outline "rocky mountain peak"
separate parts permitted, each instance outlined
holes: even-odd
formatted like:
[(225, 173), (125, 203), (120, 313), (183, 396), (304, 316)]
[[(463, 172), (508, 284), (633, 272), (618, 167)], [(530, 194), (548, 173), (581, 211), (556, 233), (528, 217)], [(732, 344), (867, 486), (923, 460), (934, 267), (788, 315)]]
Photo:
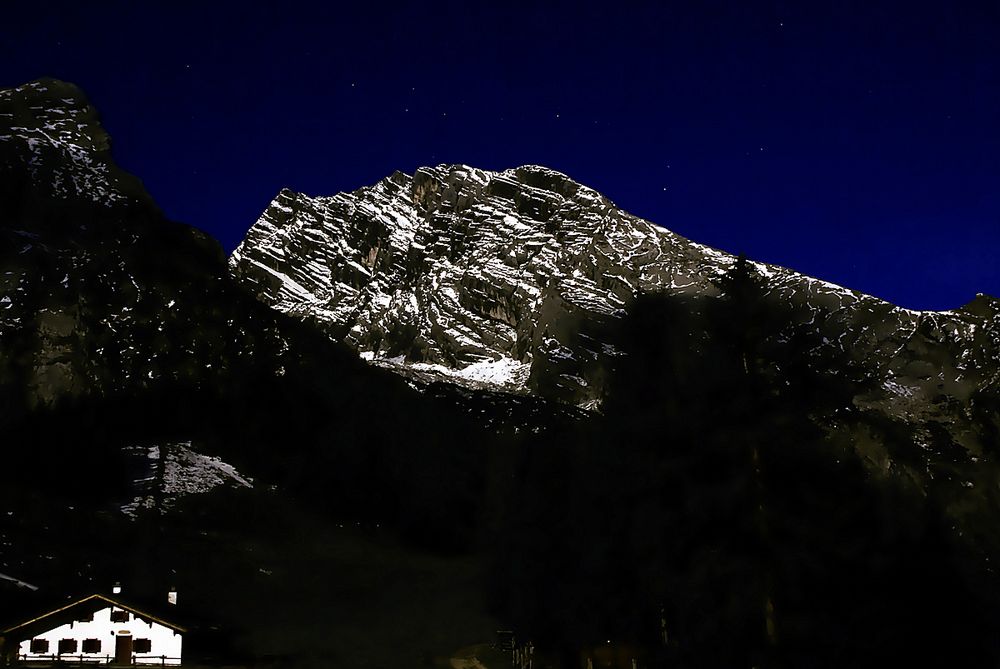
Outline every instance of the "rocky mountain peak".
[[(545, 396), (583, 406), (597, 406), (603, 397), (605, 370), (619, 352), (605, 334), (637, 295), (655, 293), (683, 296), (717, 295), (715, 280), (734, 264), (735, 257), (691, 241), (619, 209), (600, 193), (548, 168), (531, 164), (494, 173), (461, 164), (419, 168), (412, 176), (398, 171), (372, 186), (328, 197), (313, 197), (282, 190), (230, 258), (230, 271), (266, 304), (319, 326), (332, 338), (351, 344), (363, 358), (410, 376)], [(751, 263), (773, 298), (802, 305), (831, 346), (866, 358), (879, 375), (899, 385), (901, 377), (920, 384), (925, 375), (910, 376), (910, 357), (919, 356), (915, 338), (928, 339), (942, 335), (957, 343), (947, 369), (969, 382), (969, 356), (991, 358), (996, 353), (980, 341), (969, 312), (917, 312), (776, 266)]]
[[(535, 316), (593, 313), (598, 320), (618, 316), (638, 284), (651, 279), (634, 268), (620, 266), (617, 256), (637, 252), (653, 258), (678, 251), (675, 235), (619, 211), (605, 198), (556, 171), (533, 165), (494, 173), (460, 164), (420, 168), (411, 176), (398, 172), (368, 188), (331, 197), (311, 197), (282, 190), (231, 258), (232, 270), (267, 302), (320, 324), (331, 336), (351, 342), (363, 356), (386, 365), (405, 364), (411, 373), (488, 382), (508, 390), (523, 391), (537, 352), (565, 323), (539, 323)], [(703, 276), (685, 284), (691, 290), (712, 290)], [(307, 269), (284, 260), (308, 256)], [(584, 388), (587, 380), (580, 377), (566, 382)]]
[[(46, 77), (15, 88), (0, 90), (0, 157), (8, 174), (20, 176), (0, 187), (0, 195), (22, 201), (31, 193), (34, 199), (61, 201), (87, 200), (105, 207), (140, 204), (143, 208), (153, 208), (153, 203), (138, 179), (117, 167), (111, 159), (109, 136), (100, 123), (98, 115), (81, 90), (74, 85)], [(29, 183), (20, 183), (25, 173)]]

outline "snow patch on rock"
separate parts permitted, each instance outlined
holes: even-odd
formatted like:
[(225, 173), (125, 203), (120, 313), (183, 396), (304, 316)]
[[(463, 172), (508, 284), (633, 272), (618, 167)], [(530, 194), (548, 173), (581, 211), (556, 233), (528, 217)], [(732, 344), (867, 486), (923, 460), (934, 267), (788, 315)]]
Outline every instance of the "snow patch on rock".
[(222, 486), (249, 488), (253, 487), (253, 479), (242, 475), (232, 466), (217, 457), (204, 455), (192, 449), (190, 441), (148, 446), (137, 446), (124, 449), (138, 470), (138, 476), (133, 479), (133, 488), (138, 494), (129, 502), (121, 506), (121, 512), (135, 519), (141, 509), (157, 509), (162, 512), (171, 509), (180, 498), (189, 495), (205, 493)]

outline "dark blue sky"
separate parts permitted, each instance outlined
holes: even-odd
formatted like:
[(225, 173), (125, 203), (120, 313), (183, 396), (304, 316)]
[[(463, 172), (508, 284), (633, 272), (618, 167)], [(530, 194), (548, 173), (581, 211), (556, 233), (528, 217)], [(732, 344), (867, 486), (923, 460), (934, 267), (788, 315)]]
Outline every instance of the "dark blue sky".
[(209, 231), (231, 250), (279, 188), (288, 187), (315, 195), (357, 189), (398, 169), (409, 172), (421, 165), (460, 162), (495, 170), (533, 162), (553, 167), (601, 191), (624, 208), (695, 240), (789, 267), (915, 308), (953, 309), (980, 292), (1000, 295), (1000, 13), (1000, 4), (831, 2), (747, 3), (478, 3), (422, 2), (388, 3), (210, 3), (184, 10), (178, 2), (15, 2), (0, 9), (0, 87), (48, 75), (79, 83), (100, 111), (120, 165), (137, 174), (169, 216)]

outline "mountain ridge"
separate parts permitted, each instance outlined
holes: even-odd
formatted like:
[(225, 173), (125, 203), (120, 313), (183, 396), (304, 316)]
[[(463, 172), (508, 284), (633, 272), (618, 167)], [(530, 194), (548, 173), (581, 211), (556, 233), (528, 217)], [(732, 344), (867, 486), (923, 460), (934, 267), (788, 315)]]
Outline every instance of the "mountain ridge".
[[(584, 185), (560, 170), (538, 163), (527, 163), (507, 168), (495, 169), (478, 168), (468, 163), (439, 163), (432, 165), (419, 166), (411, 173), (396, 169), (391, 175), (375, 181), (375, 186), (385, 180), (412, 179), (416, 173), (423, 171), (449, 172), (454, 171), (477, 171), (498, 175), (514, 173), (520, 170), (548, 173), (562, 179), (576, 187), (585, 187), (597, 194), (611, 205), (616, 207), (615, 202), (595, 189)], [(978, 292), (967, 301), (952, 307), (940, 309), (926, 309), (909, 307), (861, 290), (802, 271), (778, 262), (754, 261), (758, 266), (762, 265), (769, 268), (776, 268), (838, 289), (886, 303), (897, 309), (916, 314), (937, 314), (948, 315), (961, 310), (984, 299), (991, 301), (1000, 301), (1000, 297), (987, 293)], [(335, 195), (319, 195), (297, 190), (291, 185), (278, 187), (278, 194), (271, 200), (271, 205), (283, 197), (292, 198), (299, 196), (318, 201), (335, 199), (339, 195), (353, 195), (364, 192), (373, 186), (364, 186), (339, 192)], [(634, 214), (635, 218), (648, 222), (657, 227), (698, 246), (704, 247), (719, 254), (735, 259), (743, 254), (724, 250), (694, 241), (692, 237), (685, 237), (649, 219)], [(246, 240), (245, 238), (229, 252), (230, 258)]]
[[(461, 370), (491, 361), (512, 368), (528, 364), (532, 368), (494, 385), (501, 389), (534, 392), (579, 404), (600, 402), (600, 393), (586, 390), (595, 381), (577, 369), (558, 382), (564, 392), (539, 390), (538, 361), (547, 359), (554, 366), (564, 349), (560, 341), (541, 341), (546, 310), (585, 312), (585, 321), (621, 317), (626, 303), (640, 293), (661, 291), (687, 295), (718, 294), (711, 282), (735, 262), (736, 257), (689, 240), (616, 208), (611, 201), (556, 170), (530, 165), (493, 173), (460, 164), (417, 169), (413, 176), (397, 172), (371, 186), (332, 196), (310, 197), (283, 188), (230, 256), (230, 271), (271, 307), (315, 323), (332, 337), (350, 344), (366, 359), (413, 374), (433, 373), (462, 383)], [(885, 376), (897, 376), (891, 360), (909, 334), (925, 323), (971, 344), (976, 326), (990, 321), (991, 313), (978, 307), (938, 311), (913, 310), (781, 267), (754, 262), (754, 267), (767, 278), (777, 298), (810, 303), (831, 332), (852, 334), (852, 345), (879, 359)], [(887, 332), (871, 332), (884, 319), (892, 320)]]

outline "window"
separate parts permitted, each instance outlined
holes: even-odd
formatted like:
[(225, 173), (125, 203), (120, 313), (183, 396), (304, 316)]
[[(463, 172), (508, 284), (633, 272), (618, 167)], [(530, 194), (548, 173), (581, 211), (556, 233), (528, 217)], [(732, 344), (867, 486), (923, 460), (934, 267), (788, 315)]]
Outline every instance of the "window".
[(122, 610), (112, 610), (110, 616), (111, 622), (121, 623), (129, 621), (129, 612)]
[(30, 652), (36, 654), (43, 654), (48, 652), (49, 648), (49, 640), (36, 638), (31, 640), (30, 647)]
[(61, 639), (58, 643), (58, 654), (71, 654), (77, 651), (77, 639)]
[(85, 639), (82, 644), (82, 653), (100, 653), (101, 651), (102, 643), (100, 639)]
[(133, 642), (133, 649), (136, 654), (145, 654), (151, 652), (151, 639), (135, 639)]

